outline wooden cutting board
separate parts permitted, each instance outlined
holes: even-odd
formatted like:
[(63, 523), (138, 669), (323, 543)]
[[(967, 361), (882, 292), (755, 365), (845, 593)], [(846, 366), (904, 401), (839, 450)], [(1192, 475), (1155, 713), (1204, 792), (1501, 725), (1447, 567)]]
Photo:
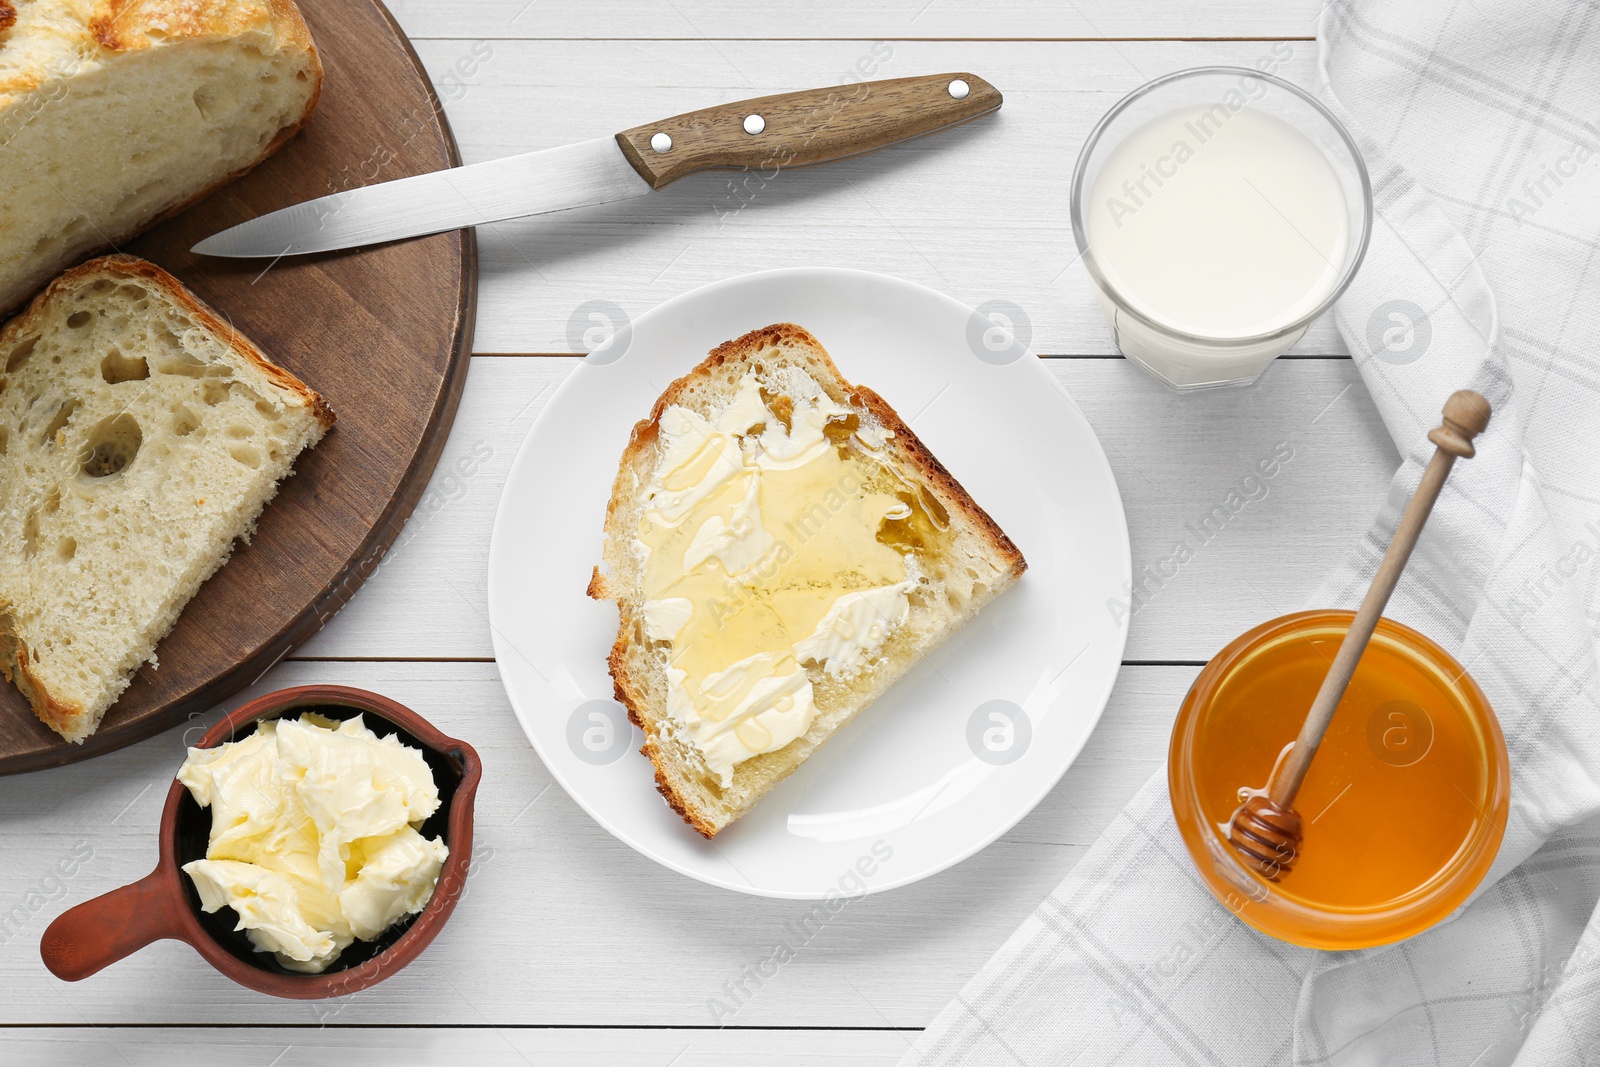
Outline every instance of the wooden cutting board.
[(14, 773), (76, 761), (128, 745), (202, 713), (259, 676), (328, 621), (376, 569), (425, 488), (453, 420), (470, 360), (476, 281), (476, 245), (468, 230), (367, 249), (277, 261), (223, 260), (191, 255), (186, 249), (205, 235), (271, 210), (348, 188), (457, 165), (459, 154), (426, 75), (403, 33), (377, 0), (312, 0), (301, 5), (325, 65), (325, 80), (318, 109), (303, 132), (255, 171), (122, 249), (166, 267), (266, 352), (321, 393), (337, 413), (337, 424), (318, 447), (305, 455), (261, 518), (257, 532), (199, 592), (158, 650), (159, 669), (146, 664), (92, 737), (81, 745), (68, 744), (39, 722), (14, 688), (0, 681), (0, 773)]

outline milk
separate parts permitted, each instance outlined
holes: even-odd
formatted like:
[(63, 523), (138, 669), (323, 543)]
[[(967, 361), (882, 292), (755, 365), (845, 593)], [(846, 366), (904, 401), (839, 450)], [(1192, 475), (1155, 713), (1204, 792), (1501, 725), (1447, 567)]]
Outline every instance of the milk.
[[(1179, 107), (1135, 128), (1110, 150), (1083, 205), (1089, 256), (1107, 292), (1101, 292), (1124, 350), (1175, 384), (1201, 384), (1246, 372), (1253, 375), (1300, 333), (1268, 343), (1232, 345), (1228, 342), (1281, 332), (1315, 310), (1340, 284), (1351, 248), (1351, 216), (1338, 175), (1324, 151), (1289, 123), (1248, 105), (1233, 110), (1219, 104)], [(1205, 339), (1197, 343), (1164, 335), (1168, 330)], [(1143, 323), (1123, 309), (1129, 307), (1151, 322)]]

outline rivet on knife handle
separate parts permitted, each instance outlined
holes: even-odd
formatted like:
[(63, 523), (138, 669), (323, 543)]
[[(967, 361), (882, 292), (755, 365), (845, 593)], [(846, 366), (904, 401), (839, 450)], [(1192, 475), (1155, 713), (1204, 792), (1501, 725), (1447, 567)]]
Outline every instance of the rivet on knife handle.
[(970, 73), (962, 72), (868, 82), (775, 95), (703, 109), (619, 133), (616, 138), (627, 161), (656, 189), (687, 174), (707, 169), (777, 169), (821, 163), (862, 153), (974, 119), (1002, 106), (1002, 94), (986, 81)]

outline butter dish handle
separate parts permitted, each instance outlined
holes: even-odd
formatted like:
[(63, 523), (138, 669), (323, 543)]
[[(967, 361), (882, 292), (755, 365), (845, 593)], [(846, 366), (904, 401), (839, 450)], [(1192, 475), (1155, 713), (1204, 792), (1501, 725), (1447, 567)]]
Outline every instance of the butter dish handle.
[(162, 866), (143, 879), (73, 907), (52, 922), (41, 939), (40, 954), (48, 970), (65, 981), (79, 981), (160, 939), (188, 940), (181, 918), (185, 904), (181, 885), (175, 885), (172, 870)]

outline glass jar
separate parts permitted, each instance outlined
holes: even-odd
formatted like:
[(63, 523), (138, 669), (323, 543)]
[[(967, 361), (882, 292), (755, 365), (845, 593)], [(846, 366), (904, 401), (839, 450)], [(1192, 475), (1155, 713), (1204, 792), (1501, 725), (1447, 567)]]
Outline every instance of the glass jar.
[(1505, 832), (1510, 792), (1508, 760), (1501, 730), (1486, 697), (1465, 670), (1437, 644), (1410, 627), (1382, 618), (1336, 712), (1293, 806), (1305, 821), (1302, 846), (1293, 868), (1269, 882), (1239, 861), (1228, 842), (1228, 823), (1247, 791), (1263, 790), (1294, 739), (1352, 618), (1348, 611), (1307, 611), (1266, 622), (1233, 641), (1204, 667), (1185, 699), (1175, 724), (1169, 754), (1169, 784), (1174, 815), (1197, 871), (1216, 898), (1254, 928), (1288, 942), (1321, 949), (1353, 949), (1394, 942), (1420, 933), (1460, 907), (1488, 871)]

